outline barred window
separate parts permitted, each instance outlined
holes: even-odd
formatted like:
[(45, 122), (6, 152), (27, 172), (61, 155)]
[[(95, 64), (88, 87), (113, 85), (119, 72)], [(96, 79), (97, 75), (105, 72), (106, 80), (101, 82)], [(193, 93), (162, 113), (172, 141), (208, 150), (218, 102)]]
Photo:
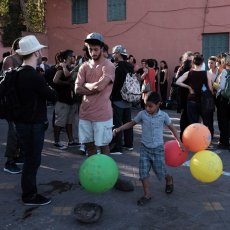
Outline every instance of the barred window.
[(126, 20), (126, 0), (107, 0), (107, 20), (110, 21)]
[(72, 23), (75, 24), (79, 24), (88, 23), (88, 0), (72, 0)]

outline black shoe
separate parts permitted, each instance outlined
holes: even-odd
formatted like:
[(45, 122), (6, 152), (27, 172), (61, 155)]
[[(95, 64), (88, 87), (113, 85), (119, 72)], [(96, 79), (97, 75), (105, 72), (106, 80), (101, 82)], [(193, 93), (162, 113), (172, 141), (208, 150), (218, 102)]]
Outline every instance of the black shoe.
[(133, 150), (133, 147), (132, 146), (128, 147), (130, 146), (124, 146), (123, 144), (122, 148), (126, 150), (131, 151)]
[(116, 148), (112, 148), (111, 150), (110, 148), (110, 153), (121, 152), (122, 152), (122, 149)]
[(18, 174), (22, 172), (22, 170), (18, 167), (14, 161), (7, 161), (4, 168), (4, 171), (12, 174)]
[(39, 194), (34, 195), (32, 198), (27, 199), (29, 198), (25, 199), (27, 198), (24, 198), (22, 199), (24, 204), (27, 205), (37, 205), (41, 206), (46, 205), (50, 203), (51, 203), (51, 199), (45, 197)]
[(67, 146), (58, 142), (55, 142), (53, 145), (61, 150), (64, 150), (68, 148)]
[(81, 146), (81, 144), (77, 142), (71, 141), (73, 142), (69, 142), (68, 145), (68, 147), (74, 147)]
[(23, 165), (24, 163), (24, 158), (20, 157), (21, 158), (15, 158), (14, 161), (16, 165)]

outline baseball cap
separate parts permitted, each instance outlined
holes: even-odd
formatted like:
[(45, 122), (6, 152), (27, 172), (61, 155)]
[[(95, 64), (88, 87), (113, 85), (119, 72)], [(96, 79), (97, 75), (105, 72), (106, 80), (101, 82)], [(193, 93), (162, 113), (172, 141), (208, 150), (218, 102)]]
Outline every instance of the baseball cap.
[(92, 40), (92, 42), (97, 41), (103, 44), (104, 43), (104, 39), (102, 35), (100, 33), (94, 32), (89, 34), (88, 34), (85, 40), (83, 40), (87, 43), (91, 42)]
[(117, 45), (113, 47), (112, 52), (113, 53), (119, 53), (123, 55), (128, 56), (128, 54), (125, 48), (121, 45)]

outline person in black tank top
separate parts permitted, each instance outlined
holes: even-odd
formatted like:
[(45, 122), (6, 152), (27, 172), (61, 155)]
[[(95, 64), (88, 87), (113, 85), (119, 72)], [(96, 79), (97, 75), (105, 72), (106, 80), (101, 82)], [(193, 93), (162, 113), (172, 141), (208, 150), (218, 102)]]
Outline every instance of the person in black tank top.
[(202, 118), (203, 124), (207, 126), (209, 129), (211, 133), (211, 134), (213, 138), (213, 120), (212, 122), (213, 111), (206, 111), (201, 105), (201, 95), (203, 84), (204, 82), (205, 84), (206, 89), (206, 91), (208, 87), (210, 91), (213, 92), (211, 79), (211, 75), (210, 73), (206, 71), (202, 71), (202, 64), (204, 60), (202, 55), (200, 54), (196, 54), (192, 62), (193, 64), (193, 69), (183, 74), (176, 82), (176, 84), (189, 90), (189, 93), (187, 99), (187, 116), (189, 124), (198, 123), (200, 122), (200, 118)]

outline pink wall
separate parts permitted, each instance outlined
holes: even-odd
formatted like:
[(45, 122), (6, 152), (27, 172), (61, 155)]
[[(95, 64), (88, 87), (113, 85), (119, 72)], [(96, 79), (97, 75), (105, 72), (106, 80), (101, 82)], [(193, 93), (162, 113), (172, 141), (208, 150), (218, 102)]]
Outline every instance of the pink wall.
[[(163, 59), (167, 61), (171, 73), (174, 68), (178, 63), (178, 59), (181, 54), (187, 50), (198, 51), (202, 52), (202, 33), (230, 32), (230, 28), (224, 19), (229, 18), (230, 6), (228, 0), (217, 1), (211, 0), (166, 0), (162, 1), (142, 0), (127, 0), (127, 20), (123, 21), (107, 22), (107, 0), (89, 0), (88, 24), (72, 25), (71, 18), (71, 0), (66, 0), (62, 1), (50, 0), (47, 3), (47, 16), (46, 20), (47, 26), (47, 32), (49, 47), (49, 57), (52, 61), (56, 52), (61, 49), (71, 48), (78, 54), (82, 54), (83, 41), (87, 34), (94, 31), (100, 32), (104, 35), (106, 43), (112, 48), (115, 44), (121, 44), (125, 46), (130, 54), (134, 55), (139, 63), (142, 58), (155, 58), (159, 61)], [(207, 3), (208, 8), (205, 8)], [(224, 5), (226, 7), (219, 7)]]
[(105, 41), (111, 49), (115, 45), (120, 44), (124, 45), (127, 49), (129, 53), (134, 55), (139, 63), (142, 58), (155, 58), (159, 61), (163, 59), (168, 63), (171, 77), (174, 68), (178, 63), (178, 59), (181, 54), (187, 50), (196, 51), (202, 51), (202, 33), (230, 32), (229, 17), (230, 7), (229, 0), (221, 0), (217, 1), (213, 0), (164, 0), (160, 1), (146, 0), (127, 0), (127, 20), (121, 21), (107, 22), (107, 0), (89, 0), (88, 24), (72, 24), (72, 17), (71, 0), (48, 0), (46, 7), (46, 30), (44, 42), (49, 45), (48, 49), (43, 51), (48, 53), (49, 62), (53, 63), (55, 54), (61, 50), (69, 48), (74, 50), (78, 54), (82, 54), (83, 41), (87, 34), (94, 31), (102, 33), (105, 37)]

